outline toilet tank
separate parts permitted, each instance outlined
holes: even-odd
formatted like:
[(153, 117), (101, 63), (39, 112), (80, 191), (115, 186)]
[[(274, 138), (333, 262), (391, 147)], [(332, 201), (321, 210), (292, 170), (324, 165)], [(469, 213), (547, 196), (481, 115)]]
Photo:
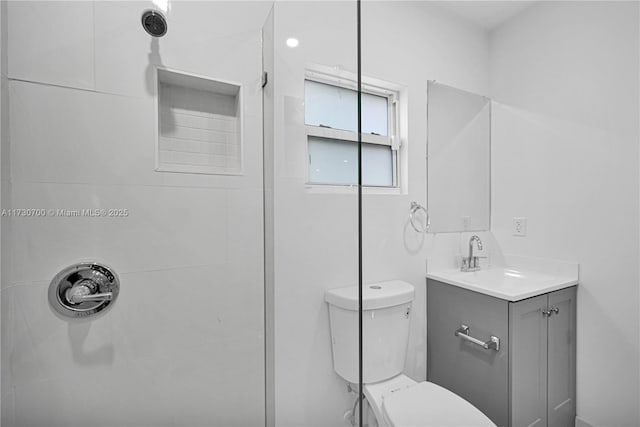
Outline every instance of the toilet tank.
[[(411, 284), (397, 280), (363, 285), (363, 383), (371, 383), (386, 380), (403, 372), (408, 341), (411, 305), (414, 298), (414, 288)], [(330, 327), (334, 369), (342, 377), (350, 383), (359, 383), (358, 320), (358, 290), (357, 286), (327, 290), (325, 294), (325, 300), (329, 305)]]

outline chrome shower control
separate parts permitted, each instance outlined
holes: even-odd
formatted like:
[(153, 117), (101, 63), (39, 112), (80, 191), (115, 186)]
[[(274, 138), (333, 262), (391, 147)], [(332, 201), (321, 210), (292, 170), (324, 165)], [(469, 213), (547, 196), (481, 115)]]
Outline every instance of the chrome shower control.
[(76, 318), (90, 316), (103, 311), (112, 305), (119, 293), (119, 280), (116, 274), (107, 266), (92, 262), (82, 262), (68, 267), (59, 272), (53, 279), (50, 285), (48, 294), (51, 307), (59, 314), (66, 317)]
[(86, 301), (105, 301), (113, 299), (113, 292), (97, 293), (98, 284), (91, 280), (84, 280), (67, 289), (65, 296), (68, 303), (75, 304), (79, 304)]

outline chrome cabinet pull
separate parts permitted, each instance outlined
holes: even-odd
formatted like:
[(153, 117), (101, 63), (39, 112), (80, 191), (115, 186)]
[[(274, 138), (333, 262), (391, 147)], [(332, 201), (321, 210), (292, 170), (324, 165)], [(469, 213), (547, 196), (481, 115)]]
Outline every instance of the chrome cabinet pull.
[(491, 335), (489, 341), (483, 341), (473, 337), (469, 335), (470, 331), (467, 325), (462, 324), (455, 332), (454, 335), (472, 343), (480, 346), (486, 349), (492, 349), (496, 351), (500, 351), (500, 340), (498, 337)]
[(546, 310), (542, 310), (542, 315), (545, 317), (549, 317), (554, 314), (559, 314), (559, 310), (560, 311), (558, 307), (551, 307), (551, 308)]

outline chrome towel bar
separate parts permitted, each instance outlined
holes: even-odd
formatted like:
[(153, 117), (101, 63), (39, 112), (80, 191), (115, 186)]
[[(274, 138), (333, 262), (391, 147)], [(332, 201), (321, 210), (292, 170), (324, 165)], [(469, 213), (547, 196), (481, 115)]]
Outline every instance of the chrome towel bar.
[(470, 331), (467, 325), (462, 324), (455, 332), (454, 335), (484, 348), (485, 349), (492, 349), (496, 351), (500, 351), (500, 339), (497, 337), (492, 335), (488, 341), (483, 341), (473, 337), (469, 335)]

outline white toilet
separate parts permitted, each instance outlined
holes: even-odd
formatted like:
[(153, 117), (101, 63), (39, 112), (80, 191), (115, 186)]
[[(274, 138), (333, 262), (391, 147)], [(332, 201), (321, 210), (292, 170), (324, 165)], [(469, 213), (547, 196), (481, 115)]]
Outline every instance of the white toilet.
[[(396, 280), (363, 286), (363, 373), (364, 395), (376, 420), (369, 419), (368, 426), (391, 427), (445, 426), (470, 427), (496, 426), (489, 418), (471, 404), (457, 395), (433, 383), (427, 382), (417, 382), (402, 374), (408, 341), (411, 305), (414, 298), (414, 287), (410, 284)], [(334, 369), (344, 379), (357, 387), (359, 381), (358, 326), (358, 287), (347, 287), (329, 290), (324, 294), (329, 307)]]

